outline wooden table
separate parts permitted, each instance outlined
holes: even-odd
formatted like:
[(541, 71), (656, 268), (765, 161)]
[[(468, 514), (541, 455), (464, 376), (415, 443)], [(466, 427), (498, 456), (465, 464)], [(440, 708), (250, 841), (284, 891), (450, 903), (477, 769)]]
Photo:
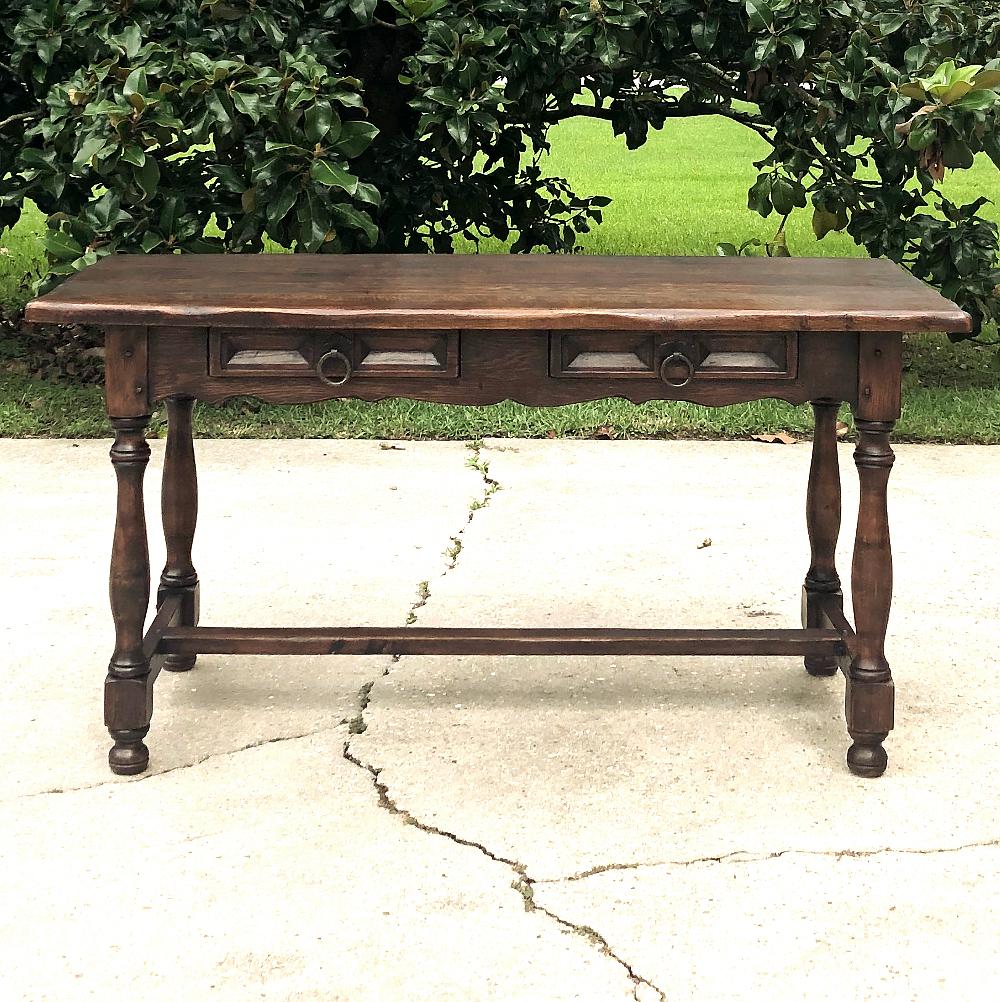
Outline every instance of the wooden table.
[[(900, 410), (902, 333), (970, 330), (965, 313), (889, 262), (872, 260), (552, 257), (280, 256), (119, 256), (103, 260), (28, 307), (29, 322), (93, 324), (106, 330), (107, 410), (116, 436), (110, 453), (119, 485), (109, 587), (116, 640), (105, 686), (105, 719), (114, 741), (108, 760), (115, 774), (145, 771), (154, 682), (160, 670), (189, 671), (200, 653), (293, 654), (363, 654), (798, 655), (813, 676), (845, 672), (849, 769), (859, 776), (880, 776), (888, 764), (883, 742), (893, 726), (893, 680), (883, 651), (893, 582), (886, 495), (893, 454), (888, 440)], [(395, 397), (483, 405), (509, 399), (532, 405), (553, 405), (617, 396), (633, 401), (684, 400), (714, 406), (765, 398), (812, 404), (817, 418), (805, 511), (812, 556), (803, 590), (802, 629), (720, 630), (384, 628), (235, 628), (199, 626), (199, 581), (191, 558), (198, 502), (191, 412), (195, 400), (214, 402), (245, 395), (280, 403)], [(849, 402), (856, 420), (860, 505), (852, 572), (853, 628), (846, 618), (834, 554), (841, 521), (836, 425), (840, 402)], [(158, 401), (165, 401), (169, 420), (162, 484), (162, 512), (167, 554), (151, 624), (146, 628), (150, 580), (142, 485), (149, 454), (144, 432)]]

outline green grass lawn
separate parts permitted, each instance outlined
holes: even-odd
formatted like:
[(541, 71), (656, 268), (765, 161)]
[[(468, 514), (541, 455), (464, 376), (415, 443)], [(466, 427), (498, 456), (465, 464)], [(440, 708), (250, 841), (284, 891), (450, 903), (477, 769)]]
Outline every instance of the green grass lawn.
[[(550, 160), (552, 172), (568, 177), (580, 194), (608, 194), (615, 199), (605, 212), (605, 223), (581, 242), (588, 252), (606, 254), (714, 254), (718, 242), (740, 243), (750, 238), (770, 239), (778, 223), (776, 216), (766, 220), (746, 209), (746, 193), (757, 174), (752, 164), (769, 149), (763, 139), (736, 123), (714, 117), (674, 121), (637, 151), (628, 151), (623, 139), (613, 139), (604, 123), (584, 119), (566, 123), (556, 135)], [(786, 229), (791, 254), (798, 256), (864, 256), (864, 252), (845, 234), (832, 234), (818, 242), (811, 229), (811, 210), (795, 211)], [(951, 172), (945, 183), (946, 195), (963, 204), (983, 195), (1000, 200), (1000, 173), (988, 158), (982, 155), (969, 172)], [(1000, 207), (993, 205), (985, 209), (988, 217), (1000, 223)]]
[[(569, 178), (579, 193), (612, 196), (603, 225), (580, 239), (584, 252), (598, 254), (714, 254), (716, 243), (771, 238), (777, 223), (746, 210), (746, 192), (754, 177), (753, 161), (765, 153), (764, 140), (737, 124), (716, 117), (673, 121), (638, 151), (627, 151), (623, 140), (612, 138), (607, 124), (584, 119), (565, 123), (555, 132), (548, 170)], [(201, 435), (251, 437), (409, 437), (463, 439), (494, 435), (527, 436), (612, 434), (623, 437), (739, 437), (776, 430), (805, 431), (809, 425), (809, 410), (772, 401), (715, 410), (672, 402), (635, 406), (618, 400), (542, 410), (507, 404), (491, 408), (456, 407), (399, 401), (368, 405), (345, 401), (307, 407), (275, 407), (243, 401), (198, 410)], [(973, 345), (952, 346), (941, 337), (911, 339), (906, 405), (898, 436), (907, 440), (1000, 443), (1000, 370), (992, 363), (996, 352)], [(36, 382), (21, 374), (0, 376), (0, 435), (105, 435), (98, 391)], [(31, 294), (24, 277), (40, 263), (43, 220), (34, 209), (0, 243), (0, 305), (17, 309)], [(813, 236), (809, 211), (795, 212), (787, 227), (788, 245), (795, 256), (863, 256), (847, 236), (832, 234), (819, 243)], [(950, 174), (945, 191), (954, 201), (967, 202), (981, 195), (1000, 199), (1000, 173), (985, 156), (969, 171)], [(1000, 222), (1000, 211), (995, 204), (985, 211)], [(502, 244), (484, 244), (485, 251), (502, 252)]]

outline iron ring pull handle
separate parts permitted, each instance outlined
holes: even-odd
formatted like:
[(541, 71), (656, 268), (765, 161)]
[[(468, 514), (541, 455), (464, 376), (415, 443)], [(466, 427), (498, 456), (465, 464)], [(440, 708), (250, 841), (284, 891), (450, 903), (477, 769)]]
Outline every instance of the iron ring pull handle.
[[(351, 378), (353, 374), (353, 366), (348, 356), (338, 349), (333, 349), (321, 356), (315, 367), (316, 374), (321, 381), (332, 387), (344, 386)], [(338, 360), (344, 367), (344, 375), (336, 379), (328, 377), (323, 370), (327, 363), (332, 360)]]
[[(675, 388), (682, 388), (688, 385), (691, 381), (695, 372), (695, 367), (691, 360), (685, 355), (678, 352), (670, 354), (664, 358), (660, 365), (659, 372), (660, 377), (663, 382)], [(678, 382), (670, 378), (667, 373), (668, 368), (679, 361), (687, 368), (687, 376)]]

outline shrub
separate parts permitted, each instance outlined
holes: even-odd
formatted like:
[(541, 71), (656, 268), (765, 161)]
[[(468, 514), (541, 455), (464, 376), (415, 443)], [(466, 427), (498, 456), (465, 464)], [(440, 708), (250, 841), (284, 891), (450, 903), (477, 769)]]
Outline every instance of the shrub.
[(772, 146), (748, 195), (751, 209), (783, 218), (811, 202), (816, 235), (843, 229), (871, 252), (903, 263), (982, 320), (1000, 316), (997, 227), (979, 214), (984, 199), (962, 207), (944, 198), (939, 184), (946, 170), (966, 168), (982, 152), (1000, 166), (997, 87), (1000, 81), (1000, 4), (907, 0), (563, 0), (270, 0), (27, 0), (0, 15), (0, 228), (15, 221), (24, 198), (32, 198), (48, 217), (48, 254), (56, 278), (115, 251), (260, 251), (266, 238), (301, 252), (450, 251), (457, 238), (510, 237), (513, 251), (573, 249), (578, 234), (600, 220), (605, 198), (578, 198), (564, 179), (544, 176), (539, 160), (552, 124), (578, 114), (604, 120), (634, 148), (674, 117), (720, 114), (760, 133)]

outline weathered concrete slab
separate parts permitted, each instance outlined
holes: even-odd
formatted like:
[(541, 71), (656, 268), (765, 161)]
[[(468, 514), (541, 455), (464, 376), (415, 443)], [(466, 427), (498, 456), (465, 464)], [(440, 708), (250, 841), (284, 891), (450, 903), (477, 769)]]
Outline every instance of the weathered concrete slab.
[(766, 860), (736, 859), (599, 874), (582, 880), (535, 886), (535, 900), (571, 922), (585, 922), (601, 930), (613, 949), (675, 1002), (716, 999), (749, 1002), (810, 998), (811, 1002), (876, 999), (886, 1002), (938, 1002), (996, 996), (1000, 983), (1000, 952), (996, 944), (1000, 922), (1000, 847), (989, 847), (927, 854), (883, 853), (868, 857), (788, 855)]
[[(1000, 538), (983, 505), (1000, 494), (1000, 450), (900, 447), (891, 503), (897, 561), (897, 590), (888, 653), (897, 673), (899, 727), (889, 739), (890, 771), (881, 781), (861, 782), (846, 772), (842, 679), (812, 680), (795, 659), (405, 659), (374, 690), (367, 731), (353, 746), (376, 766), (401, 805), (427, 821), (467, 836), (525, 864), (533, 878), (564, 876), (609, 863), (648, 862), (797, 849), (937, 848), (987, 841), (1000, 835), (994, 801), (983, 792), (1000, 787), (1000, 689), (992, 683), (997, 673), (1000, 606), (990, 578), (1000, 561)], [(802, 514), (809, 448), (715, 443), (522, 442), (493, 445), (484, 454), (502, 488), (474, 521), (456, 569), (434, 583), (420, 623), (797, 626), (799, 585), (809, 559)], [(848, 448), (842, 453), (846, 512), (840, 568), (848, 577), (858, 491)]]
[[(194, 559), (202, 579), (202, 622), (207, 625), (267, 625), (402, 624), (417, 595), (417, 583), (444, 569), (447, 540), (467, 519), (469, 501), (479, 490), (479, 476), (464, 465), (468, 452), (461, 444), (402, 443), (384, 450), (378, 442), (204, 441), (197, 443), (201, 503)], [(114, 520), (115, 483), (106, 442), (0, 441), (0, 510), (3, 514), (7, 576), (0, 644), (4, 650), (5, 708), (0, 800), (15, 793), (80, 786), (106, 780), (108, 738), (102, 722), (102, 684), (113, 643), (107, 600), (107, 571)], [(238, 658), (205, 656), (194, 673), (161, 676), (156, 685), (156, 709), (149, 742), (154, 773), (274, 737), (303, 734), (355, 714), (359, 687), (388, 666), (388, 658)], [(145, 486), (154, 582), (163, 566), (164, 550), (159, 524), (159, 490), (163, 443), (155, 441)]]
[(149, 1002), (184, 999), (365, 1000), (403, 999), (578, 1000), (627, 1000), (633, 987), (620, 965), (539, 913), (526, 915), (510, 868), (442, 837), (430, 836), (377, 807), (369, 776), (342, 758), (343, 733), (332, 730), (310, 738), (268, 745), (149, 779), (59, 795), (28, 796), (5, 806), (0, 867), (0, 950), (4, 958), (3, 999), (61, 1002), (119, 997), (126, 986)]
[[(795, 659), (204, 658), (194, 673), (160, 679), (151, 741), (153, 772), (128, 782), (107, 774), (99, 692), (111, 643), (105, 593), (114, 486), (104, 443), (0, 442), (0, 502), (9, 561), (0, 636), (8, 685), (0, 750), (0, 896), (17, 904), (0, 917), (5, 999), (105, 999), (136, 983), (146, 999), (418, 999), (957, 998), (1000, 991), (995, 943), (999, 829), (993, 805), (1000, 772), (998, 663), (1000, 534), (989, 506), (1000, 493), (1000, 449), (903, 447), (890, 490), (898, 583), (888, 652), (897, 677), (899, 726), (889, 740), (890, 770), (881, 781), (859, 781), (846, 773), (842, 681), (809, 679)], [(362, 623), (435, 624), (795, 626), (807, 554), (802, 512), (809, 448), (722, 443), (606, 442), (492, 442), (482, 453), (501, 488), (467, 520), (488, 486), (461, 445), (318, 442), (200, 442), (203, 501), (196, 561), (204, 581), (203, 622), (233, 625)], [(857, 481), (844, 448), (845, 516), (840, 569), (848, 577)], [(162, 562), (155, 503), (162, 445), (155, 443), (148, 485), (154, 575)], [(348, 735), (362, 683), (374, 681), (362, 734)]]

